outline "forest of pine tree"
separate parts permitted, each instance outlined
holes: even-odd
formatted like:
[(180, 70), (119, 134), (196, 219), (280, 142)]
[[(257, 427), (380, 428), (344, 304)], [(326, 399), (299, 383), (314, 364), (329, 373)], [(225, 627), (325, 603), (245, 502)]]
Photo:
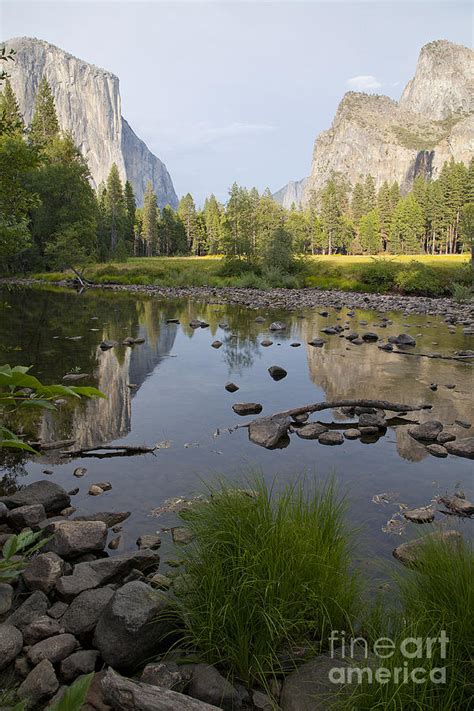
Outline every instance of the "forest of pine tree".
[(55, 269), (82, 265), (94, 261), (122, 260), (130, 256), (157, 256), (225, 254), (230, 257), (261, 260), (269, 268), (284, 269), (288, 254), (456, 254), (471, 249), (474, 202), (474, 158), (468, 166), (452, 161), (445, 164), (436, 180), (427, 181), (418, 175), (409, 193), (402, 194), (399, 185), (384, 183), (377, 191), (374, 176), (367, 175), (352, 187), (342, 174), (334, 174), (319, 193), (311, 195), (307, 207), (287, 210), (274, 201), (268, 188), (263, 193), (233, 184), (226, 204), (221, 204), (212, 193), (199, 208), (190, 193), (183, 196), (176, 212), (169, 205), (160, 211), (152, 184), (147, 185), (143, 207), (137, 207), (132, 186), (124, 181), (116, 165), (111, 166), (106, 182), (93, 191), (87, 165), (70, 136), (61, 132), (51, 90), (45, 78), (39, 84), (31, 126), (25, 127), (10, 81), (4, 77), (0, 101), (0, 252), (4, 271), (18, 272), (42, 268)]

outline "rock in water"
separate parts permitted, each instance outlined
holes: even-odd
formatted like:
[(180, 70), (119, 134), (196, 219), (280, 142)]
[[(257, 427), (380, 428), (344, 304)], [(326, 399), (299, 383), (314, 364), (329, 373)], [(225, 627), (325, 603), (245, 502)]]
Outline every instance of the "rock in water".
[(282, 379), (286, 377), (287, 375), (287, 371), (283, 368), (279, 366), (275, 365), (268, 368), (268, 371), (270, 375), (273, 379), (277, 381)]
[(434, 520), (435, 515), (432, 507), (428, 506), (410, 510), (406, 510), (402, 513), (406, 519), (415, 523), (428, 523)]
[(319, 423), (309, 423), (300, 428), (296, 430), (296, 434), (303, 439), (318, 439), (321, 434), (328, 431), (327, 426)]
[(27, 505), (38, 504), (42, 504), (47, 513), (58, 513), (62, 510), (70, 505), (71, 501), (69, 496), (65, 490), (60, 486), (53, 482), (45, 480), (41, 480), (28, 485), (16, 492), (8, 496), (0, 497), (0, 501), (6, 504), (8, 508), (15, 508)]
[(328, 431), (323, 433), (319, 436), (318, 440), (321, 444), (330, 445), (338, 445), (343, 444), (344, 440), (343, 436), (340, 432), (334, 431)]
[(474, 460), (474, 437), (469, 437), (471, 438), (458, 439), (454, 441), (447, 442), (445, 446), (449, 453), (457, 456), (469, 458)]
[(443, 458), (447, 457), (448, 453), (446, 448), (440, 444), (433, 443), (426, 446), (426, 450), (432, 455), (439, 458)]
[(422, 564), (423, 547), (431, 541), (438, 541), (446, 546), (458, 546), (462, 540), (462, 536), (458, 531), (447, 531), (431, 533), (427, 535), (402, 544), (393, 550), (393, 556), (402, 563), (408, 567)]
[(283, 438), (287, 436), (288, 431), (291, 421), (289, 417), (283, 416), (266, 417), (255, 420), (249, 423), (249, 439), (253, 442), (268, 449), (275, 448)]
[(232, 382), (228, 382), (227, 384), (226, 382), (225, 388), (228, 392), (232, 393), (237, 391), (239, 390), (239, 386)]
[(286, 330), (287, 327), (285, 323), (279, 322), (272, 322), (269, 328), (270, 331), (281, 331)]
[(233, 411), (237, 414), (243, 416), (257, 414), (261, 412), (263, 408), (261, 404), (257, 403), (235, 403), (232, 407)]
[(169, 173), (164, 165), (135, 134), (120, 112), (121, 102), (119, 90), (119, 79), (111, 73), (74, 57), (63, 50), (43, 40), (24, 37), (9, 40), (6, 46), (16, 52), (10, 75), (13, 88), (26, 124), (30, 123), (33, 113), (36, 90), (41, 78), (46, 77), (51, 88), (61, 130), (72, 135), (75, 145), (79, 146), (88, 163), (94, 187), (106, 182), (112, 164), (116, 163), (123, 184), (127, 178), (132, 185), (138, 205), (142, 205), (146, 185), (150, 180), (157, 195), (158, 206), (162, 208), (167, 204), (176, 209), (178, 202)]
[(431, 420), (416, 426), (408, 428), (409, 435), (417, 440), (423, 441), (434, 442), (443, 429), (443, 424), (440, 422), (435, 420)]

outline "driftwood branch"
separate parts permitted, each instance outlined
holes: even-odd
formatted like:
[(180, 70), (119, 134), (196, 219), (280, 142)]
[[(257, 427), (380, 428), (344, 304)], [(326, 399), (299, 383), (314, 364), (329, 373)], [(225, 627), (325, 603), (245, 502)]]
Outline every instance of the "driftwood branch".
[(399, 350), (395, 350), (391, 353), (395, 354), (411, 356), (419, 357), (423, 357), (431, 359), (452, 360), (465, 363), (471, 365), (474, 363), (471, 363), (473, 356), (448, 356), (439, 354), (419, 353)]
[(65, 447), (72, 446), (75, 442), (74, 438), (69, 440), (62, 440), (47, 442), (37, 441), (39, 442), (29, 442), (30, 445), (36, 449), (41, 451), (45, 451), (59, 449)]
[(396, 412), (409, 412), (427, 409), (431, 409), (433, 405), (424, 404), (416, 405), (412, 405), (400, 403), (392, 403), (388, 401), (380, 400), (358, 399), (344, 399), (342, 400), (334, 400), (311, 404), (274, 413), (271, 417), (282, 416), (292, 416), (308, 413), (317, 412), (328, 409), (333, 409), (343, 407), (363, 407), (386, 410)]
[(119, 445), (115, 446), (111, 445), (104, 445), (102, 446), (90, 447), (61, 452), (59, 456), (66, 457), (94, 457), (101, 458), (121, 456), (132, 456), (147, 453), (153, 453), (157, 447), (142, 446), (138, 445)]

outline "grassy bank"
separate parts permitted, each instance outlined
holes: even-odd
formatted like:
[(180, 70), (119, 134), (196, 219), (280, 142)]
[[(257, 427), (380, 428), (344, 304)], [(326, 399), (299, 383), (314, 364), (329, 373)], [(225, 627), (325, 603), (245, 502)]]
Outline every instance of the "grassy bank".
[[(433, 296), (453, 295), (461, 300), (467, 298), (472, 279), (468, 255), (430, 256), (424, 255), (383, 257), (333, 255), (308, 257), (298, 260), (291, 273), (282, 273), (277, 270), (262, 271), (258, 266), (239, 261), (230, 264), (221, 257), (192, 257), (170, 258), (165, 257), (131, 258), (123, 263), (94, 264), (85, 272), (89, 279), (97, 284), (152, 285), (171, 287), (209, 286), (214, 287), (241, 287), (265, 289), (274, 288), (313, 288), (382, 293), (393, 292), (397, 293)], [(57, 281), (64, 278), (64, 273), (49, 272), (34, 275), (49, 281)]]
[[(472, 667), (474, 656), (474, 555), (471, 545), (460, 541), (454, 545), (441, 537), (426, 537), (419, 543), (416, 568), (404, 568), (394, 561), (392, 582), (382, 601), (368, 596), (353, 561), (354, 532), (345, 525), (344, 505), (331, 486), (311, 488), (295, 484), (278, 493), (257, 477), (245, 491), (223, 482), (209, 489), (209, 501), (193, 504), (182, 516), (194, 539), (181, 553), (181, 571), (173, 585), (177, 609), (185, 633), (177, 646), (220, 668), (227, 677), (251, 687), (272, 688), (272, 681), (289, 673), (301, 662), (319, 653), (330, 653), (332, 632), (337, 632), (336, 639), (358, 639), (359, 659), (355, 667), (372, 670), (372, 683), (367, 672), (350, 677), (347, 692), (326, 707), (343, 711), (363, 711), (389, 709), (404, 711), (471, 709), (474, 698)], [(423, 533), (436, 531), (436, 527), (427, 526)], [(349, 645), (343, 653), (350, 659)], [(341, 665), (336, 655), (334, 667)]]

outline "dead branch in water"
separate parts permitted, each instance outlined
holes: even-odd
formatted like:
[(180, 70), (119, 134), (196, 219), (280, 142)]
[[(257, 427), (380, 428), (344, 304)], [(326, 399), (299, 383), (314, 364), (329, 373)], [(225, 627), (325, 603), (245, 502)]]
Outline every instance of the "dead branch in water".
[(157, 447), (142, 446), (138, 445), (119, 445), (115, 446), (111, 445), (102, 445), (104, 446), (89, 447), (76, 450), (61, 452), (59, 456), (66, 457), (91, 457), (102, 458), (122, 456), (132, 456), (147, 453), (153, 453)]
[(474, 356), (449, 356), (433, 353), (419, 353), (399, 350), (395, 350), (391, 353), (395, 354), (411, 356), (419, 357), (423, 357), (431, 359), (452, 360), (465, 363), (465, 364), (472, 365), (471, 361)]
[(344, 407), (362, 407), (386, 410), (396, 412), (409, 412), (427, 409), (431, 409), (432, 405), (425, 404), (417, 405), (412, 405), (400, 403), (392, 403), (388, 401), (380, 400), (358, 399), (343, 399), (311, 404), (274, 413), (271, 417), (282, 416), (288, 416), (292, 417), (298, 415), (308, 413), (317, 412), (328, 409), (334, 409)]

